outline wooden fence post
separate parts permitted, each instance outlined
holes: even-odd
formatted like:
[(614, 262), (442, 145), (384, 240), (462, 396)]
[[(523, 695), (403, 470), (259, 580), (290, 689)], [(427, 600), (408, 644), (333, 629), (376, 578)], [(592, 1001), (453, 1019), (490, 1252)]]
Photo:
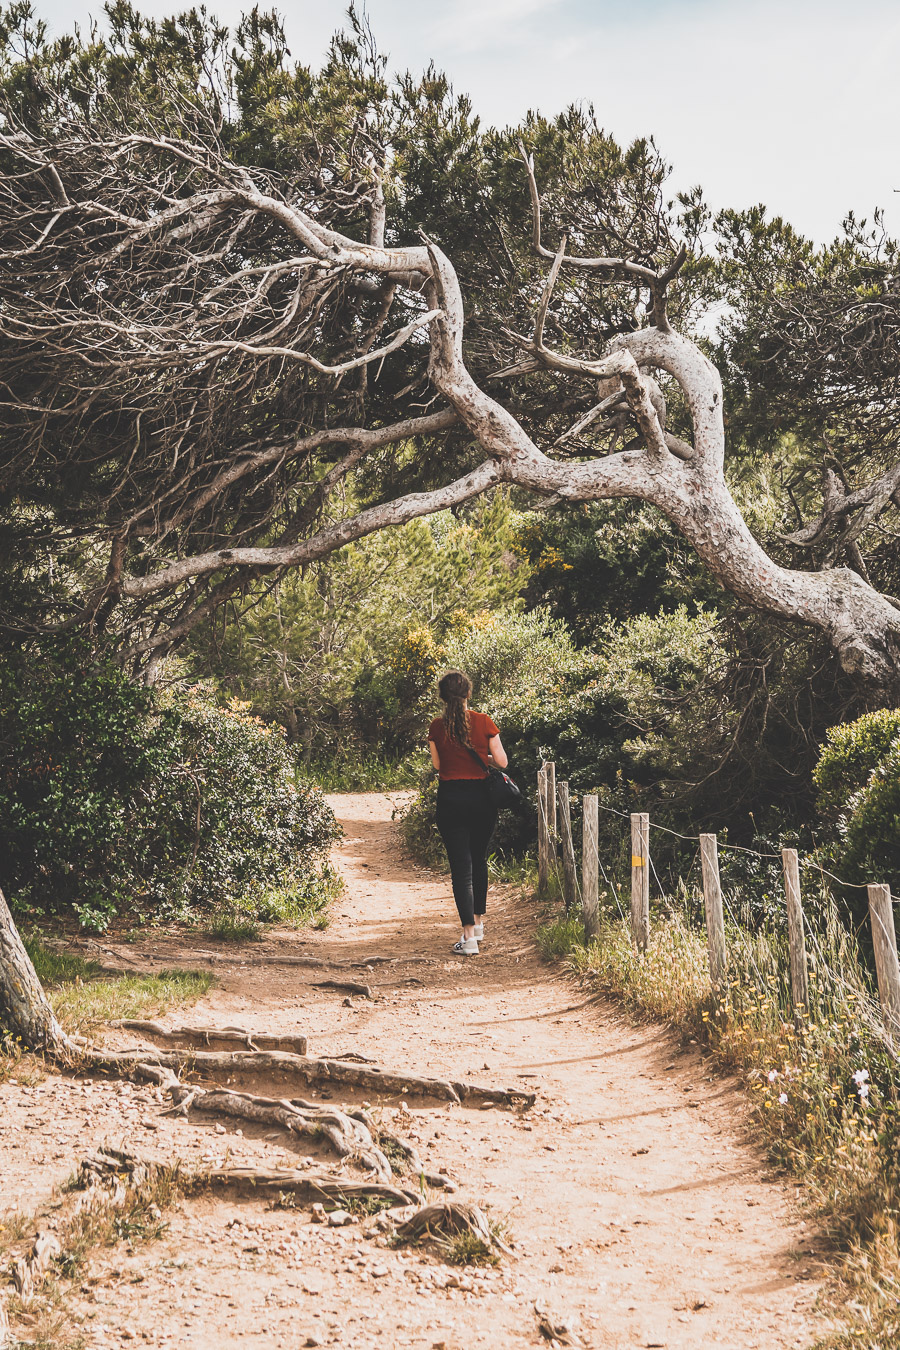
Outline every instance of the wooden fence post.
[(557, 833), (558, 829), (557, 814), (556, 765), (554, 761), (547, 761), (545, 765), (547, 790), (548, 855), (551, 868), (557, 860)]
[(900, 1036), (900, 967), (890, 888), (886, 885), (869, 885), (867, 889), (880, 1000), (885, 1027), (892, 1036)]
[(582, 849), (582, 909), (584, 924), (585, 941), (589, 942), (599, 935), (599, 800), (596, 794), (583, 796)]
[(783, 848), (782, 853), (788, 926), (791, 989), (795, 1023), (799, 1031), (804, 1011), (808, 1015), (809, 1003), (808, 972), (804, 922), (800, 886), (798, 852), (791, 848)]
[(717, 838), (715, 834), (700, 834), (702, 872), (711, 984), (717, 992), (725, 987), (727, 967), (723, 904), (718, 861)]
[(638, 951), (645, 952), (649, 946), (650, 929), (649, 900), (649, 815), (645, 813), (631, 813), (631, 846), (632, 850), (631, 885), (631, 924), (633, 940)]
[(537, 779), (538, 835), (538, 888), (540, 893), (545, 893), (549, 880), (550, 862), (549, 839), (549, 825), (547, 803), (547, 764), (542, 762)]
[(571, 813), (568, 781), (560, 781), (557, 786), (557, 791), (561, 857), (563, 878), (563, 892), (566, 914), (569, 914), (577, 899), (577, 876), (571, 824)]

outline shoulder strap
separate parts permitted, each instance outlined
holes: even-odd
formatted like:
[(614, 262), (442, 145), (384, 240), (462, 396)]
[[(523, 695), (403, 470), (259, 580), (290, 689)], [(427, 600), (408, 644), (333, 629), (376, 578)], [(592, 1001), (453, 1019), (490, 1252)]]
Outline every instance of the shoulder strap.
[(490, 766), (487, 764), (473, 747), (464, 745), (462, 748), (466, 749), (488, 774), (490, 774)]

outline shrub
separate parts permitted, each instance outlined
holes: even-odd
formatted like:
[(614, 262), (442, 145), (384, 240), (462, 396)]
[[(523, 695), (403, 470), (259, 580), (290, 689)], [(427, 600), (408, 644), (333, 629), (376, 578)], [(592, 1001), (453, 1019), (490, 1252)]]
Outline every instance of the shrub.
[(0, 810), (5, 846), (0, 866), (0, 882), (18, 908), (75, 912), (83, 926), (102, 931), (116, 914), (186, 916), (239, 897), (261, 905), (272, 888), (307, 886), (337, 830), (332, 813), (317, 789), (300, 779), (282, 733), (249, 716), (240, 704), (220, 709), (199, 691), (161, 703), (133, 684), (112, 664), (88, 664), (83, 651), (71, 645), (48, 652), (39, 664), (11, 663), (0, 670)]
[[(881, 710), (866, 714), (852, 722), (831, 729), (814, 773), (822, 813), (835, 830), (826, 852), (831, 866), (846, 880), (857, 885), (869, 882), (889, 883), (894, 894), (900, 893), (900, 710)], [(857, 895), (854, 910), (866, 908)]]
[(868, 785), (872, 774), (900, 741), (900, 709), (881, 709), (866, 714), (851, 722), (831, 728), (827, 734), (827, 742), (814, 771), (814, 780), (819, 793), (818, 804), (823, 815), (836, 821), (846, 812), (850, 798)]
[(401, 837), (407, 853), (418, 861), (437, 870), (447, 868), (447, 859), (435, 821), (438, 781), (430, 769), (422, 773), (418, 792), (405, 806), (394, 811), (394, 818), (398, 820)]

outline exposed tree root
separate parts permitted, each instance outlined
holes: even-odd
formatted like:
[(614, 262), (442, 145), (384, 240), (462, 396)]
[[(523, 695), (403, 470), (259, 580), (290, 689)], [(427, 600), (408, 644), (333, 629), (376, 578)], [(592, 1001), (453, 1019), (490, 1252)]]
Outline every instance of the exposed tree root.
[(30, 1252), (26, 1255), (15, 1257), (10, 1264), (10, 1274), (17, 1293), (21, 1299), (26, 1300), (33, 1296), (35, 1289), (39, 1287), (50, 1264), (61, 1252), (60, 1243), (54, 1235), (48, 1232), (38, 1232)]
[(108, 1023), (111, 1027), (134, 1031), (169, 1044), (208, 1047), (219, 1044), (240, 1045), (251, 1051), (284, 1051), (303, 1056), (307, 1053), (308, 1041), (305, 1035), (272, 1035), (255, 1033), (239, 1027), (209, 1028), (166, 1028), (160, 1022), (132, 1019), (120, 1019)]
[(509, 1255), (513, 1254), (510, 1249), (491, 1228), (482, 1210), (474, 1205), (451, 1201), (421, 1207), (408, 1219), (396, 1227), (395, 1234), (400, 1241), (414, 1241), (422, 1238), (447, 1239), (466, 1234), (481, 1240), (487, 1248), (495, 1247)]
[(509, 1106), (532, 1106), (536, 1095), (516, 1088), (498, 1089), (460, 1081), (455, 1082), (395, 1072), (375, 1065), (367, 1066), (329, 1059), (317, 1059), (280, 1051), (263, 1051), (217, 1052), (200, 1050), (183, 1052), (153, 1050), (143, 1047), (132, 1050), (118, 1051), (91, 1050), (84, 1053), (85, 1059), (95, 1067), (126, 1074), (140, 1071), (144, 1065), (155, 1065), (173, 1070), (193, 1069), (207, 1075), (234, 1074), (242, 1071), (278, 1073), (297, 1078), (307, 1084), (336, 1083), (361, 1088), (371, 1093), (419, 1095), (457, 1103), (473, 1099)]
[(389, 1160), (376, 1143), (366, 1121), (350, 1115), (338, 1108), (299, 1100), (278, 1100), (220, 1088), (208, 1090), (179, 1083), (171, 1071), (162, 1069), (158, 1077), (174, 1103), (172, 1110), (185, 1115), (191, 1110), (266, 1124), (277, 1124), (294, 1134), (315, 1139), (326, 1139), (337, 1154), (374, 1173), (384, 1182), (389, 1182), (393, 1174)]
[(429, 1173), (415, 1147), (407, 1140), (379, 1126), (374, 1128), (371, 1122), (362, 1112), (350, 1111), (350, 1115), (357, 1119), (363, 1119), (370, 1129), (374, 1129), (378, 1142), (389, 1156), (398, 1154), (403, 1160), (411, 1174), (422, 1177), (429, 1187), (441, 1189), (447, 1187), (450, 1179), (442, 1174)]
[(229, 964), (245, 966), (280, 966), (318, 968), (328, 967), (340, 964), (313, 956), (264, 955), (221, 953), (205, 950), (196, 949), (186, 955), (191, 959), (199, 957), (215, 964)]
[[(209, 1187), (239, 1189), (258, 1193), (293, 1194), (298, 1200), (310, 1203), (332, 1200), (340, 1202), (371, 1198), (389, 1201), (391, 1207), (407, 1207), (420, 1199), (415, 1192), (380, 1182), (365, 1180), (360, 1181), (326, 1174), (313, 1175), (292, 1169), (283, 1171), (248, 1168), (228, 1168), (178, 1174), (179, 1189), (186, 1194), (193, 1194)], [(166, 1169), (151, 1161), (112, 1147), (105, 1146), (82, 1161), (79, 1170), (79, 1185), (89, 1189), (99, 1178), (109, 1189), (126, 1176), (129, 1187), (140, 1188)]]
[(419, 1201), (417, 1193), (379, 1182), (359, 1181), (322, 1175), (311, 1175), (295, 1171), (282, 1172), (235, 1168), (216, 1170), (202, 1174), (188, 1184), (188, 1190), (192, 1191), (204, 1186), (236, 1188), (264, 1194), (293, 1194), (299, 1202), (311, 1203), (333, 1201), (343, 1204), (356, 1200), (379, 1199), (389, 1202), (388, 1207), (406, 1207)]
[(367, 984), (358, 983), (353, 981), (325, 980), (315, 982), (313, 988), (330, 988), (353, 995), (361, 995), (371, 1000), (375, 998), (372, 988)]

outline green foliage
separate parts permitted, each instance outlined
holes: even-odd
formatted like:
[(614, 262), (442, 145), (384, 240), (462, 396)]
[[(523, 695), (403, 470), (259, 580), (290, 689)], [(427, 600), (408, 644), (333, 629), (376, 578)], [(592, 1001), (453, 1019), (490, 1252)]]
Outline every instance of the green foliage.
[[(900, 710), (884, 709), (866, 714), (852, 722), (831, 729), (814, 773), (821, 811), (834, 829), (833, 841), (826, 850), (832, 867), (845, 879), (859, 886), (870, 882), (889, 883), (894, 894), (900, 893)], [(856, 894), (854, 910), (866, 912), (864, 896)]]
[(89, 1030), (103, 1022), (118, 1018), (137, 1018), (157, 1016), (173, 1004), (193, 1002), (207, 992), (215, 982), (211, 973), (188, 970), (165, 970), (149, 975), (124, 974), (111, 976), (97, 965), (78, 956), (51, 948), (38, 932), (23, 935), (24, 944), (56, 1015), (66, 1031), (75, 1034)]
[(87, 961), (75, 954), (55, 950), (45, 945), (38, 934), (22, 934), (22, 940), (39, 980), (45, 990), (57, 985), (80, 981), (84, 982), (102, 975), (101, 967), (97, 963)]
[(236, 705), (220, 709), (199, 691), (161, 703), (128, 681), (114, 665), (88, 665), (79, 646), (45, 651), (40, 663), (10, 662), (0, 668), (0, 807), (6, 848), (0, 867), (0, 882), (18, 908), (72, 910), (86, 927), (101, 931), (115, 915), (181, 915), (238, 897), (261, 907), (274, 888), (306, 888), (336, 830), (333, 815), (316, 789), (300, 778), (283, 736)]
[(622, 621), (635, 614), (674, 610), (680, 604), (715, 603), (721, 593), (691, 549), (674, 528), (656, 509), (635, 501), (617, 500), (586, 504), (523, 517), (518, 540), (532, 567), (524, 597), (529, 608), (546, 607), (566, 623), (578, 645), (593, 645), (610, 620)]
[(826, 744), (821, 753), (813, 775), (819, 795), (818, 807), (827, 818), (837, 820), (847, 810), (850, 799), (869, 785), (873, 773), (889, 755), (900, 739), (900, 709), (881, 709), (862, 716), (854, 721), (828, 729)]
[(216, 675), (222, 685), (267, 718), (277, 718), (302, 745), (308, 763), (324, 764), (328, 782), (370, 780), (375, 762), (383, 761), (387, 775), (422, 740), (422, 722), (431, 706), (445, 636), (480, 610), (512, 604), (528, 570), (515, 550), (515, 520), (506, 495), (498, 491), (459, 520), (446, 512), (362, 539), (301, 574), (293, 572), (274, 589), (251, 591), (248, 610), (237, 620), (209, 625), (193, 640), (191, 662), (197, 673)]
[(422, 770), (418, 793), (404, 806), (394, 811), (393, 816), (399, 823), (400, 834), (406, 852), (417, 861), (436, 870), (447, 870), (448, 865), (445, 851), (435, 823), (438, 785), (438, 778), (429, 770)]
[(356, 792), (376, 790), (386, 791), (416, 787), (421, 774), (420, 754), (413, 753), (403, 759), (392, 760), (376, 753), (363, 753), (356, 757), (339, 750), (333, 758), (314, 760), (308, 764), (307, 771), (323, 792)]
[(262, 936), (261, 925), (268, 924), (288, 925), (295, 928), (307, 926), (327, 927), (326, 907), (343, 891), (342, 877), (326, 860), (317, 868), (282, 886), (273, 886), (262, 893), (246, 893), (237, 899), (220, 903), (208, 921), (207, 930), (211, 935), (227, 941), (256, 940)]

